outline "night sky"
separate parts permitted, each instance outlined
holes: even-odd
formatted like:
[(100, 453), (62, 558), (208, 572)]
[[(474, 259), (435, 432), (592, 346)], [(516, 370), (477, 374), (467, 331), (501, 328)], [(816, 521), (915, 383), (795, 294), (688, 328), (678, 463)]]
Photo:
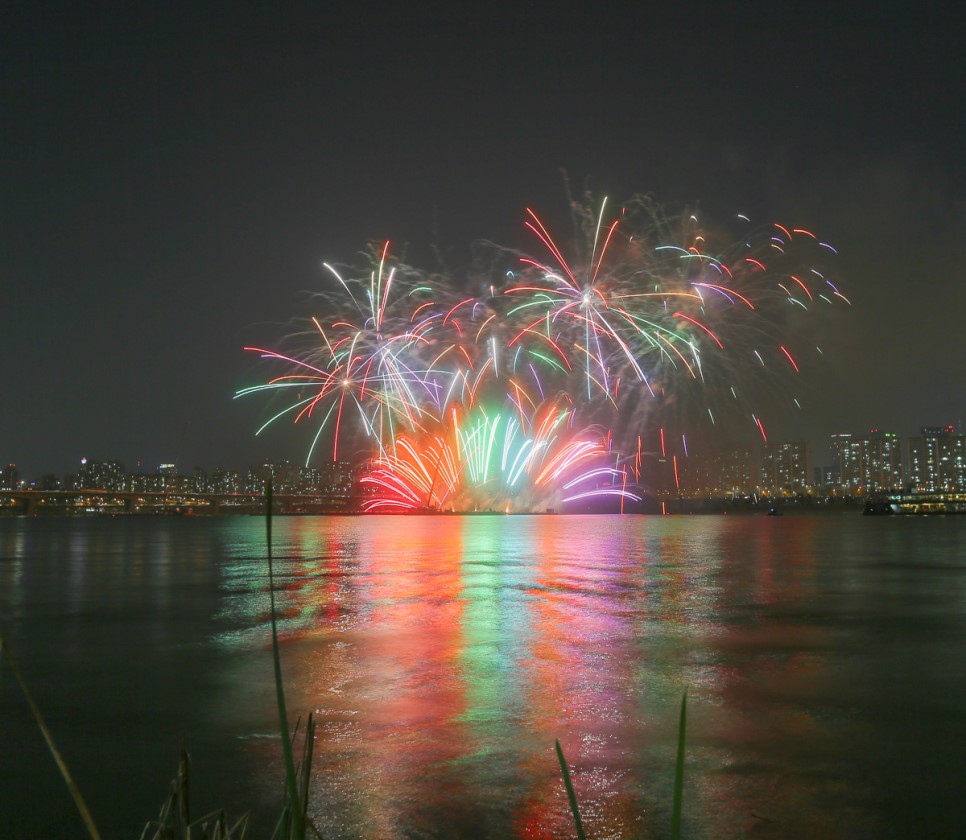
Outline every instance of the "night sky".
[(810, 227), (838, 248), (841, 285), (854, 304), (825, 325), (826, 366), (809, 368), (801, 417), (781, 432), (821, 441), (829, 432), (883, 430), (910, 435), (922, 426), (965, 422), (966, 211), (964, 18), (956, 3), (795, 5), (791, 4), (584, 4), (582, 13), (501, 6), (317, 4), (54, 3), (6, 4), (0, 35), (0, 286), (2, 290), (0, 460), (16, 463), (25, 477), (73, 471), (82, 457), (150, 467), (177, 459), (181, 470), (305, 457), (306, 437), (285, 424), (256, 439), (267, 404), (231, 397), (260, 376), (244, 344), (278, 342), (293, 318), (314, 315), (308, 295), (323, 283), (322, 261), (352, 263), (370, 241), (387, 239), (413, 263), (432, 269), (435, 245), (458, 265), (478, 238), (536, 250), (523, 226), (525, 207), (533, 207), (566, 234), (567, 200), (562, 174), (616, 201), (646, 191), (670, 207), (697, 204), (708, 220), (747, 216)]

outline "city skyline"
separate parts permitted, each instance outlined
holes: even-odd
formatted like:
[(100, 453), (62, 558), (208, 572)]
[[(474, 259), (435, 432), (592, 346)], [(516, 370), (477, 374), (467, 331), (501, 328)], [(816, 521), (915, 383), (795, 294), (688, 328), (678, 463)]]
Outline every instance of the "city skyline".
[(352, 264), (371, 241), (387, 241), (412, 264), (435, 271), (437, 247), (449, 264), (467, 266), (473, 241), (483, 238), (514, 249), (533, 250), (523, 227), (526, 207), (535, 207), (565, 237), (569, 221), (563, 169), (578, 194), (585, 184), (616, 202), (642, 192), (671, 207), (698, 206), (711, 221), (743, 213), (765, 222), (789, 220), (817, 230), (839, 249), (839, 273), (854, 307), (822, 328), (826, 361), (801, 373), (801, 413), (776, 422), (776, 436), (821, 441), (833, 433), (879, 428), (909, 437), (922, 425), (962, 425), (966, 416), (962, 377), (966, 356), (959, 326), (966, 303), (954, 273), (965, 255), (966, 179), (960, 153), (964, 138), (947, 95), (961, 71), (953, 30), (938, 11), (854, 7), (835, 19), (789, 23), (764, 4), (738, 12), (704, 8), (542, 18), (531, 12), (398, 13), (340, 10), (330, 17), (252, 9), (231, 17), (204, 3), (186, 12), (17, 8), (2, 38), (4, 133), (2, 233), (5, 325), (0, 334), (7, 400), (0, 418), (0, 457), (37, 476), (89, 458), (234, 465), (305, 457), (305, 437), (282, 427), (255, 439), (266, 408), (231, 398), (255, 378), (245, 344), (274, 344), (295, 319), (315, 315), (312, 296), (324, 286), (323, 262)]
[[(754, 445), (689, 452), (679, 444), (669, 444), (666, 451), (649, 452), (639, 476), (639, 486), (651, 494), (678, 493), (691, 497), (725, 495), (731, 492), (796, 493), (831, 490), (864, 494), (907, 488), (923, 491), (966, 490), (966, 435), (952, 427), (922, 427), (917, 435), (905, 437), (875, 429), (865, 433), (838, 433), (830, 435), (825, 456), (813, 451), (808, 440), (755, 441)], [(73, 472), (27, 477), (12, 462), (0, 469), (0, 490), (64, 490), (98, 489), (131, 492), (161, 492), (175, 487), (192, 492), (260, 494), (268, 476), (272, 476), (278, 492), (317, 492), (320, 487), (338, 485), (346, 495), (353, 481), (373, 468), (368, 461), (339, 460), (311, 466), (286, 460), (279, 462), (264, 461), (241, 468), (195, 464), (189, 469), (172, 464), (146, 466), (139, 463), (130, 469), (116, 459), (93, 460), (84, 458)]]

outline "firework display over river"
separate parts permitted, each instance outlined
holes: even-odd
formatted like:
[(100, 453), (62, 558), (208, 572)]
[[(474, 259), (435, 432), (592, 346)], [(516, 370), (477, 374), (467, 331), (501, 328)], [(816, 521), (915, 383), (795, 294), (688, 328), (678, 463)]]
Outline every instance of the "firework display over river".
[(687, 209), (672, 217), (650, 198), (638, 196), (609, 209), (607, 200), (572, 203), (575, 238), (571, 254), (529, 208), (526, 223), (545, 256), (531, 256), (488, 245), (479, 248), (485, 265), (464, 282), (427, 274), (393, 260), (388, 242), (371, 250), (371, 268), (348, 274), (326, 262), (332, 288), (313, 301), (323, 313), (283, 342), (292, 349), (247, 348), (271, 362), (276, 373), (266, 382), (241, 389), (239, 396), (270, 393), (277, 405), (259, 433), (287, 418), (312, 427), (306, 464), (321, 454), (357, 460), (361, 445), (372, 460), (362, 482), (372, 491), (363, 507), (370, 511), (418, 509), (536, 511), (590, 497), (613, 496), (623, 501), (640, 501), (645, 427), (658, 424), (662, 450), (668, 435), (679, 436), (685, 457), (689, 432), (713, 440), (718, 422), (731, 429), (744, 423), (768, 441), (761, 407), (751, 399), (762, 390), (745, 384), (757, 377), (769, 381), (769, 394), (801, 408), (793, 383), (803, 369), (821, 361), (822, 348), (806, 341), (808, 322), (835, 304), (849, 304), (834, 271), (835, 248), (808, 229), (773, 222), (760, 225), (741, 214), (735, 220), (746, 230), (730, 242)]

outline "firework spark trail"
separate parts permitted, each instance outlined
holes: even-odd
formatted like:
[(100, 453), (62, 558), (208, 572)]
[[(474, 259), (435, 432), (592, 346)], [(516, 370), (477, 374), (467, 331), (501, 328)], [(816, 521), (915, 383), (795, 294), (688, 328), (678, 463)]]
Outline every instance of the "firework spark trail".
[[(258, 431), (284, 417), (316, 424), (308, 458), (322, 439), (331, 439), (332, 457), (362, 447), (372, 459), (365, 479), (368, 509), (512, 507), (523, 510), (595, 494), (631, 498), (644, 467), (640, 433), (650, 418), (671, 411), (714, 427), (724, 417), (750, 417), (742, 398), (754, 377), (780, 382), (805, 370), (816, 347), (795, 345), (795, 327), (809, 315), (837, 302), (850, 303), (831, 276), (827, 261), (835, 250), (807, 229), (771, 223), (755, 228), (741, 215), (746, 232), (739, 240), (723, 239), (700, 227), (696, 214), (671, 218), (646, 197), (625, 202), (617, 219), (606, 219), (606, 203), (573, 206), (579, 238), (571, 257), (532, 209), (524, 222), (550, 260), (495, 248), (485, 297), (460, 294), (457, 282), (427, 276), (392, 259), (388, 242), (370, 252), (371, 269), (351, 277), (325, 262), (337, 290), (320, 295), (333, 317), (311, 319), (312, 328), (294, 336), (312, 344), (297, 352), (248, 347), (281, 372), (266, 382), (238, 391), (237, 396), (271, 393), (284, 404)], [(760, 411), (750, 414), (753, 433), (767, 440)], [(677, 485), (678, 460), (672, 455)]]

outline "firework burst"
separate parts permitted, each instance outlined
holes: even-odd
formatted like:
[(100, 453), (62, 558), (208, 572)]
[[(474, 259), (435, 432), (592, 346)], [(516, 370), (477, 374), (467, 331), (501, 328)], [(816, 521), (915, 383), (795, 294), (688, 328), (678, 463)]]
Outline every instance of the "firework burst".
[(796, 377), (818, 348), (793, 346), (798, 324), (818, 309), (847, 301), (826, 267), (835, 250), (808, 230), (774, 223), (755, 227), (742, 215), (740, 238), (724, 238), (703, 229), (694, 213), (670, 217), (646, 197), (637, 197), (610, 214), (606, 202), (574, 205), (576, 240), (569, 249), (562, 247), (536, 213), (528, 209), (525, 223), (539, 245), (537, 256), (495, 249), (485, 297), (461, 295), (452, 278), (432, 278), (392, 260), (388, 243), (370, 253), (370, 270), (349, 276), (325, 263), (334, 290), (320, 296), (331, 317), (310, 319), (310, 328), (297, 334), (300, 352), (247, 347), (281, 369), (266, 382), (238, 391), (238, 396), (270, 392), (285, 403), (258, 432), (285, 416), (314, 427), (308, 459), (323, 439), (331, 441), (333, 460), (347, 451), (368, 453), (363, 482), (366, 510), (536, 510), (595, 494), (634, 499), (641, 472), (641, 429), (652, 417), (677, 412), (676, 421), (714, 423), (744, 413), (744, 422), (766, 438), (761, 416), (745, 411), (746, 382), (752, 377), (776, 381)]

